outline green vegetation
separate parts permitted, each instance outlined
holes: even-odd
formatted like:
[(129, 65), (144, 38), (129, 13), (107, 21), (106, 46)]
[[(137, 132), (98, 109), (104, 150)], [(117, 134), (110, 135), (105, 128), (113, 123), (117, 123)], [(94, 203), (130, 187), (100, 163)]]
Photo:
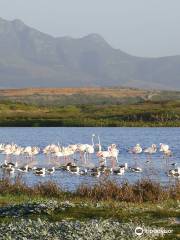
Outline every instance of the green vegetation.
[(10, 101), (0, 101), (0, 126), (84, 126), (114, 126), (112, 127), (122, 126), (180, 126), (180, 100), (174, 101), (165, 101), (159, 102), (146, 101), (141, 103), (129, 104), (123, 104), (87, 105), (77, 105), (55, 106), (41, 106), (29, 104), (21, 103), (14, 103)]
[(129, 88), (61, 88), (53, 89), (43, 88), (37, 89), (34, 88), (30, 89), (22, 89), (0, 90), (0, 126), (115, 126), (180, 126), (180, 92), (170, 91), (151, 91)]
[[(134, 235), (134, 230), (136, 226), (141, 226), (153, 229), (163, 228), (172, 230), (172, 234), (166, 234), (163, 238), (150, 235), (143, 239), (178, 239), (178, 235), (180, 211), (180, 186), (178, 182), (175, 186), (171, 186), (165, 188), (156, 183), (147, 180), (143, 180), (134, 184), (130, 184), (126, 183), (119, 185), (108, 180), (100, 182), (94, 186), (90, 187), (83, 185), (73, 192), (69, 192), (65, 191), (54, 183), (50, 182), (40, 183), (33, 187), (28, 187), (22, 182), (20, 178), (16, 178), (15, 181), (8, 179), (0, 179), (0, 229), (10, 235), (15, 231), (17, 221), (20, 226), (23, 220), (23, 228), (27, 228), (27, 232), (22, 233), (19, 228), (17, 233), (27, 237), (29, 232), (28, 229), (32, 227), (32, 233), (36, 230), (36, 224), (42, 223), (43, 234), (48, 234), (49, 229), (48, 225), (52, 224), (54, 230), (62, 221), (66, 223), (66, 228), (61, 229), (61, 233), (67, 230), (69, 224), (75, 224), (72, 231), (76, 234), (75, 231), (78, 223), (78, 232), (83, 225), (90, 224), (88, 231), (91, 232), (90, 225), (95, 232), (92, 221), (96, 219), (98, 226), (100, 232), (104, 227), (107, 233), (106, 225), (109, 224), (107, 229), (111, 228), (124, 239), (136, 239)], [(12, 230), (8, 229), (8, 226), (11, 226)], [(41, 233), (41, 227), (37, 230)], [(42, 239), (54, 239), (45, 237)], [(114, 237), (106, 239), (118, 239)], [(92, 239), (90, 237), (82, 239)], [(78, 239), (76, 238), (67, 238), (68, 239)], [(125, 236), (122, 234), (125, 230)], [(115, 225), (118, 221), (118, 226)]]

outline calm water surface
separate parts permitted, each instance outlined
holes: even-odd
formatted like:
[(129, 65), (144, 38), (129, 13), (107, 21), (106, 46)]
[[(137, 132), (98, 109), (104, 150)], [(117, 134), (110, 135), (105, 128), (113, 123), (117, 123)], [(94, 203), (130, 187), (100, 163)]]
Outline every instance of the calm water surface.
[[(110, 178), (120, 182), (126, 180), (133, 182), (141, 178), (147, 177), (159, 181), (163, 184), (169, 182), (176, 180), (168, 177), (165, 172), (173, 167), (170, 165), (175, 162), (180, 166), (180, 128), (0, 128), (0, 143), (15, 143), (22, 146), (38, 146), (42, 148), (51, 143), (57, 144), (58, 142), (65, 146), (69, 144), (80, 143), (87, 143), (91, 144), (91, 136), (93, 133), (100, 136), (103, 147), (105, 150), (110, 143), (115, 143), (120, 151), (119, 158), (119, 163), (123, 163), (127, 162), (130, 166), (138, 166), (143, 169), (143, 173), (126, 173), (122, 176), (111, 176)], [(66, 189), (74, 190), (80, 183), (92, 184), (96, 182), (96, 178), (89, 176), (80, 176), (60, 171), (56, 171), (53, 175), (49, 176), (41, 177), (36, 176), (31, 173), (23, 174), (23, 178), (30, 186), (38, 182), (43, 181), (51, 180), (55, 181)], [(152, 156), (150, 163), (147, 163), (148, 156), (143, 153), (138, 155), (137, 158), (131, 154), (127, 152), (127, 149), (133, 146), (139, 142), (143, 148), (148, 147), (153, 143), (159, 145), (159, 143), (165, 143), (169, 144), (173, 152), (173, 157), (168, 159), (164, 159), (161, 153), (158, 152)], [(54, 162), (49, 161), (46, 157), (40, 154), (36, 158), (31, 164), (41, 166), (53, 166)], [(94, 155), (88, 165), (92, 166), (97, 164), (97, 157)], [(27, 160), (18, 158), (18, 162), (21, 166), (27, 164)], [(0, 153), (0, 162), (4, 161), (5, 156)], [(62, 160), (59, 160), (58, 164), (62, 164)]]

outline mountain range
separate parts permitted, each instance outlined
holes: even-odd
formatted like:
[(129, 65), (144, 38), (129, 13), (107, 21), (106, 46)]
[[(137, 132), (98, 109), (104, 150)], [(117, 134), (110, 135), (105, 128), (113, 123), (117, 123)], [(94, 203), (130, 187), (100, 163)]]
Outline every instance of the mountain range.
[(147, 58), (132, 56), (118, 49), (115, 49), (98, 34), (90, 34), (84, 37), (77, 39), (69, 37), (54, 37), (41, 32), (26, 25), (20, 20), (8, 21), (0, 18), (0, 88), (48, 87), (113, 87), (117, 86), (153, 89), (180, 90), (180, 55), (157, 58)]

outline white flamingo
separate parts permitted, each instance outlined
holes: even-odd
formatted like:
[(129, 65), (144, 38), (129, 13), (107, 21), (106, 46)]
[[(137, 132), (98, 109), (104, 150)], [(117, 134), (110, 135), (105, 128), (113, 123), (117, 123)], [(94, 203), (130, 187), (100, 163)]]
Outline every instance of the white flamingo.
[(101, 145), (100, 138), (98, 135), (98, 140), (99, 142), (98, 147), (99, 145), (99, 150), (96, 155), (97, 155), (98, 158), (102, 158), (104, 161), (106, 165), (106, 161), (108, 157), (109, 159), (112, 155), (110, 151), (110, 146), (109, 146), (107, 151), (102, 151), (102, 146)]
[(77, 147), (77, 152), (81, 153), (80, 154), (80, 159), (85, 161), (85, 157), (84, 154), (86, 150), (87, 146), (87, 144), (78, 144)]
[(136, 144), (136, 146), (131, 149), (130, 148), (130, 153), (135, 154), (140, 154), (142, 152), (142, 148), (140, 144)]
[(25, 148), (23, 152), (27, 157), (34, 158), (32, 157), (36, 155), (39, 154), (40, 150), (39, 148), (35, 146), (31, 147), (32, 146), (29, 146), (25, 147)]
[(166, 157), (171, 157), (172, 156), (172, 152), (169, 147), (170, 146), (166, 144), (160, 143), (160, 152), (163, 152), (165, 158)]
[(109, 150), (111, 154), (111, 157), (115, 158), (118, 163), (118, 159), (119, 151), (116, 146), (116, 144), (112, 144), (109, 146)]
[(95, 152), (94, 147), (94, 140), (95, 134), (92, 134), (92, 145), (88, 144), (78, 144), (77, 147), (77, 152), (81, 153), (80, 154), (80, 157), (82, 160), (83, 158), (86, 164), (87, 159), (86, 158), (87, 153), (89, 156), (89, 154), (93, 154)]
[(6, 155), (6, 158), (9, 159), (11, 155), (12, 155), (15, 148), (16, 147), (12, 144), (13, 145), (9, 144), (6, 144), (8, 145), (5, 145), (4, 149), (2, 153), (2, 154)]
[(0, 146), (0, 152), (4, 151), (5, 147), (5, 144), (1, 143)]
[(86, 144), (85, 155), (85, 163), (87, 160), (86, 158), (87, 154), (89, 158), (90, 154), (92, 154), (95, 152), (94, 145), (95, 147), (94, 140), (95, 134), (92, 134), (92, 145), (88, 144)]
[(152, 146), (147, 148), (147, 149), (144, 150), (144, 153), (151, 154), (153, 154), (157, 152), (157, 148), (156, 144), (152, 144)]
[(63, 147), (59, 148), (58, 152), (56, 148), (56, 150), (54, 154), (54, 156), (58, 157), (56, 158), (63, 157), (64, 157), (65, 161), (71, 156), (74, 155), (75, 151), (70, 147), (69, 146), (67, 147)]
[(167, 152), (169, 149), (169, 145), (161, 143), (160, 144), (160, 150), (158, 151), (163, 152)]
[(132, 150), (131, 148), (129, 152), (135, 155), (134, 159), (135, 161), (135, 165), (137, 165), (136, 159), (137, 161), (137, 155), (141, 153), (142, 153), (143, 149), (142, 151), (142, 148), (140, 144), (136, 144), (137, 145), (132, 148)]

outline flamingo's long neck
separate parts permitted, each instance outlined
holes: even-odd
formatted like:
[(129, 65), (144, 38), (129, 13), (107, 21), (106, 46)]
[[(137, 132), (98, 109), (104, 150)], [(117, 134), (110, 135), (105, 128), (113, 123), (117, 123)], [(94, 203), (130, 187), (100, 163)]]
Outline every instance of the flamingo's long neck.
[(94, 134), (92, 137), (92, 145), (94, 148)]
[(101, 142), (100, 141), (100, 137), (98, 135), (99, 147), (99, 151), (102, 151)]

